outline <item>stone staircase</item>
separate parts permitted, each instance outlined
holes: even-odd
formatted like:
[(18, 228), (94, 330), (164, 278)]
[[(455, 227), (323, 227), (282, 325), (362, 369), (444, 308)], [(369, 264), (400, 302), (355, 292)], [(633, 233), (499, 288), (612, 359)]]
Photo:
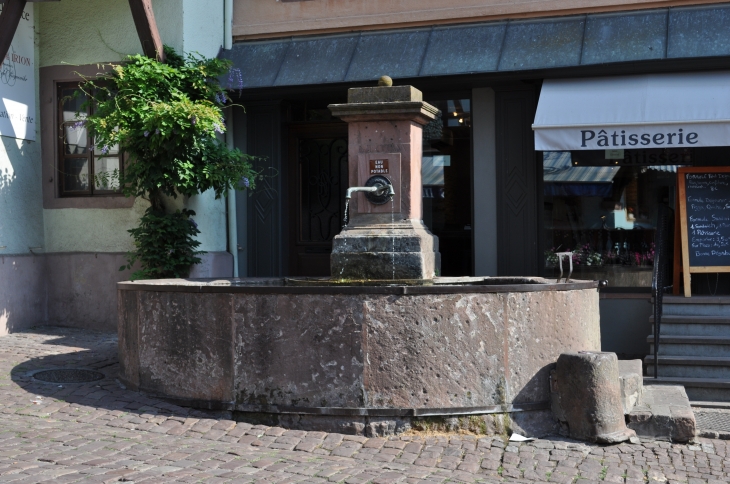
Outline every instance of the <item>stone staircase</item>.
[(644, 359), (647, 370), (645, 383), (658, 383), (684, 386), (688, 396), (693, 403), (706, 402), (730, 402), (730, 296), (713, 297), (699, 296), (688, 298), (681, 296), (665, 296), (660, 338), (658, 361), (658, 381), (653, 379), (654, 371), (654, 336), (649, 334), (650, 354)]

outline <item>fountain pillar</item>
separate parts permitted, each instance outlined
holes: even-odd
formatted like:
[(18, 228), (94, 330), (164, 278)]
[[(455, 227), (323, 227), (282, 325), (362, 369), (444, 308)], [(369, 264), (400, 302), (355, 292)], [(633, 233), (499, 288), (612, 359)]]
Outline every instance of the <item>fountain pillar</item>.
[(348, 103), (329, 105), (333, 115), (348, 123), (349, 139), (349, 187), (365, 187), (373, 176), (386, 177), (393, 186), (395, 193), (391, 200), (374, 200), (363, 192), (355, 193), (350, 202), (350, 223), (334, 238), (331, 259), (331, 273), (334, 278), (351, 279), (433, 279), (440, 271), (440, 257), (437, 239), (422, 222), (422, 191), (421, 174), (423, 126), (435, 119), (439, 112), (437, 108), (423, 101), (421, 91), (411, 86), (382, 86), (377, 87), (353, 88), (348, 90)]

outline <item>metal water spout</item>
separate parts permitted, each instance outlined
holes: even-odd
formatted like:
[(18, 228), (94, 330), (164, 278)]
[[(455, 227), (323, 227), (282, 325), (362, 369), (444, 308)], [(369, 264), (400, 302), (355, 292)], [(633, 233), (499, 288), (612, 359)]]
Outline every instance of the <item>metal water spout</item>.
[(372, 176), (367, 182), (368, 186), (362, 187), (351, 187), (347, 189), (345, 199), (344, 221), (343, 229), (346, 228), (349, 222), (349, 203), (353, 193), (358, 192), (364, 192), (368, 201), (376, 205), (381, 205), (393, 200), (395, 193), (393, 185), (387, 178), (380, 176)]
[(385, 185), (380, 185), (364, 187), (352, 187), (348, 188), (345, 196), (346, 200), (350, 200), (353, 193), (358, 192), (362, 192), (371, 193), (379, 197), (385, 197), (389, 200), (395, 195), (394, 188), (392, 184)]

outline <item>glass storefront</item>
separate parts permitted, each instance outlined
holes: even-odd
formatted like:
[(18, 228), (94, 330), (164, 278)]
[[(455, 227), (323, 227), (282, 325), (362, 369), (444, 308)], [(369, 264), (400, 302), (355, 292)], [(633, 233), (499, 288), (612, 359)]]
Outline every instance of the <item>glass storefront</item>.
[(423, 219), (425, 224), (439, 239), (439, 249), (441, 256), (441, 276), (468, 276), (472, 273), (471, 196), (471, 99), (426, 99), (429, 103), (437, 107), (441, 112), (437, 118), (423, 129), (422, 183), (423, 187)]
[[(608, 280), (609, 288), (650, 288), (654, 258), (656, 222), (658, 206), (663, 203), (675, 208), (677, 169), (681, 166), (714, 166), (730, 164), (730, 148), (717, 148), (575, 151), (569, 152), (543, 152), (543, 189), (544, 203), (543, 224), (544, 228), (543, 261), (547, 277), (557, 277), (559, 272), (557, 252), (571, 252), (575, 279)], [(568, 265), (567, 260), (562, 263), (565, 271)]]

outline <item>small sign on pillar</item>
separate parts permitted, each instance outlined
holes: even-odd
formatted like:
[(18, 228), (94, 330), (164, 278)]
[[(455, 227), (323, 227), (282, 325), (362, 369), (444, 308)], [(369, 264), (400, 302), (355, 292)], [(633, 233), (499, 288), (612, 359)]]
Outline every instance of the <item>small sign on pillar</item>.
[(371, 159), (369, 163), (370, 175), (378, 175), (389, 174), (389, 159)]
[(370, 177), (377, 176), (385, 177), (390, 181), (394, 188), (395, 193), (392, 204), (375, 205), (367, 201), (363, 193), (357, 193), (357, 213), (399, 213), (401, 210), (402, 189), (401, 180), (401, 153), (364, 153), (358, 155), (358, 181), (357, 186), (365, 186)]

